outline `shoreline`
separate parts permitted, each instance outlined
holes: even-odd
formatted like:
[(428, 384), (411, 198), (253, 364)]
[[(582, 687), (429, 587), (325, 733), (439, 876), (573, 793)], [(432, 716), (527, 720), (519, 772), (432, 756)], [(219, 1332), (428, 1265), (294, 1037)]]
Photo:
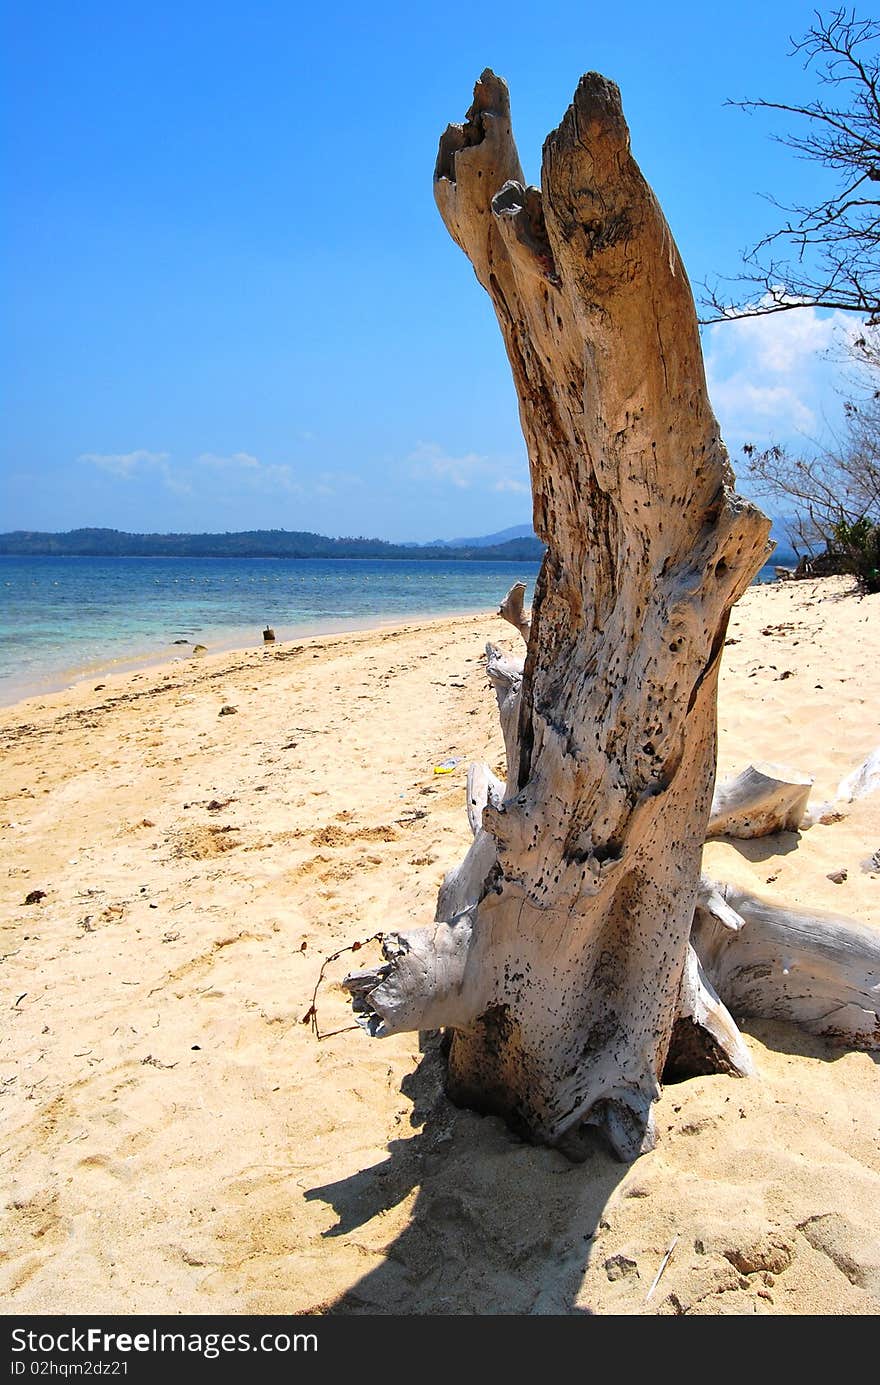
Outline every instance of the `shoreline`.
[[(209, 627), (206, 633), (180, 641), (169, 639), (168, 628), (154, 640), (147, 634), (138, 647), (126, 647), (114, 658), (110, 639), (106, 652), (64, 662), (63, 652), (40, 670), (0, 676), (0, 708), (8, 708), (20, 702), (53, 695), (86, 682), (156, 668), (167, 663), (192, 659), (194, 644), (203, 643), (209, 654), (250, 650), (263, 647), (262, 634), (263, 624), (238, 623)], [(269, 616), (266, 622), (276, 630), (276, 644), (340, 633), (382, 628), (408, 622), (419, 622), (482, 613), (490, 608), (484, 599), (479, 603), (440, 608), (430, 606), (409, 612), (365, 613), (349, 616), (333, 615), (301, 621), (283, 622)], [(769, 575), (773, 564), (768, 562), (754, 580), (752, 586), (773, 585), (777, 579)], [(12, 668), (15, 656), (14, 644), (8, 661)], [(527, 580), (533, 583), (535, 574), (527, 573)]]
[(248, 642), (247, 635), (249, 627), (235, 626), (218, 629), (217, 639), (205, 644), (205, 653), (196, 655), (193, 641), (184, 641), (189, 649), (166, 645), (152, 652), (146, 650), (109, 662), (102, 660), (93, 664), (72, 666), (47, 675), (45, 682), (0, 682), (0, 711), (7, 711), (21, 704), (79, 690), (94, 679), (103, 680), (153, 672), (183, 665), (202, 664), (215, 656), (253, 653), (278, 649), (283, 645), (377, 630), (404, 628), (411, 625), (430, 625), (442, 620), (478, 616), (495, 617), (484, 606), (438, 612), (424, 611), (403, 617), (398, 615), (331, 619), (298, 626), (294, 624), (274, 625), (276, 640), (268, 643), (262, 640), (262, 630)]

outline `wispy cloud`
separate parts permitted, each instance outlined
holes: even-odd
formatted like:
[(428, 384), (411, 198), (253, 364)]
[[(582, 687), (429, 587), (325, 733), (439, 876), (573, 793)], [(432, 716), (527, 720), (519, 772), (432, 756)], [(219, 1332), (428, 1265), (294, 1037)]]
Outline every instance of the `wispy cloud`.
[(810, 433), (820, 427), (823, 409), (834, 406), (835, 373), (855, 329), (845, 313), (822, 314), (809, 306), (792, 311), (713, 324), (707, 334), (705, 360), (710, 396), (725, 434), (735, 440), (783, 439)]
[(363, 476), (350, 471), (333, 471), (323, 470), (310, 479), (309, 489), (311, 493), (323, 498), (328, 498), (336, 496), (347, 496), (354, 490), (363, 488), (366, 484)]
[(238, 481), (263, 491), (280, 491), (301, 493), (303, 488), (296, 478), (291, 466), (287, 464), (264, 463), (252, 454), (242, 451), (226, 455), (209, 452), (199, 454), (197, 464), (226, 474)]
[(173, 495), (182, 496), (191, 494), (193, 489), (190, 479), (171, 465), (169, 453), (138, 449), (124, 454), (105, 454), (89, 453), (81, 454), (77, 460), (94, 466), (109, 475), (128, 482), (140, 477), (151, 476)]
[(224, 476), (223, 484), (234, 494), (244, 489), (250, 491), (300, 493), (304, 488), (298, 481), (292, 467), (287, 464), (262, 463), (256, 455), (243, 451), (223, 455), (212, 452), (202, 452), (190, 463), (172, 463), (170, 453), (137, 449), (125, 454), (83, 453), (76, 460), (94, 466), (108, 475), (127, 481), (151, 476), (174, 494), (187, 495), (204, 491), (210, 472)]
[(800, 387), (795, 384), (760, 385), (755, 383), (747, 370), (719, 379), (709, 379), (710, 398), (724, 432), (742, 436), (753, 434), (759, 437), (770, 431), (776, 436), (787, 436), (794, 433), (806, 433), (815, 427), (817, 420), (813, 410), (801, 396)]
[(137, 471), (147, 467), (161, 467), (168, 459), (170, 454), (164, 452), (158, 453), (143, 449), (138, 449), (125, 454), (108, 454), (86, 453), (79, 456), (77, 461), (91, 464), (112, 475), (126, 479), (133, 477)]
[(531, 493), (525, 463), (471, 452), (459, 456), (451, 455), (436, 443), (419, 442), (407, 459), (411, 475), (417, 479), (433, 478), (460, 490), (479, 489), (498, 492)]
[(497, 480), (491, 488), (498, 492), (506, 492), (530, 495), (531, 489), (529, 482), (518, 479), (508, 477)]
[(227, 455), (221, 455), (211, 452), (207, 452), (200, 454), (197, 460), (200, 465), (208, 466), (223, 470), (240, 469), (254, 471), (262, 469), (258, 458), (246, 452), (242, 451)]

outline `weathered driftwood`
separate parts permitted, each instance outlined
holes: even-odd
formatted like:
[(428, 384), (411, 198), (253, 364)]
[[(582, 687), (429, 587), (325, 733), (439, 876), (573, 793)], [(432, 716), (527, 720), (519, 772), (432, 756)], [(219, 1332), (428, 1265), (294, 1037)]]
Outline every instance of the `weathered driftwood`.
[(838, 799), (848, 803), (880, 791), (880, 746), (870, 753), (860, 766), (843, 780), (838, 787), (837, 794)]
[(873, 1049), (880, 1046), (880, 932), (847, 918), (787, 909), (732, 887), (702, 882), (691, 940), (710, 984), (722, 996), (734, 1016), (782, 1019), (854, 1049)]
[(735, 1076), (748, 1076), (753, 1070), (752, 1060), (733, 1018), (708, 977), (693, 946), (688, 946), (672, 1039), (663, 1075), (667, 1079), (719, 1072), (725, 1072)]
[[(385, 937), (383, 964), (347, 978), (355, 1009), (370, 1034), (442, 1028), (449, 1034), (448, 1087), (455, 1100), (501, 1114), (530, 1137), (571, 1148), (584, 1125), (600, 1125), (622, 1157), (631, 1157), (651, 1143), (650, 1107), (663, 1073), (748, 1072), (749, 1059), (732, 1014), (790, 1018), (832, 1038), (867, 1047), (878, 1043), (876, 935), (848, 921), (805, 917), (698, 879), (714, 774), (716, 681), (729, 608), (766, 556), (767, 520), (729, 492), (730, 472), (706, 396), (691, 296), (672, 238), (630, 155), (617, 89), (595, 74), (584, 78), (563, 122), (544, 147), (543, 192), (522, 186), (504, 84), (486, 72), (464, 126), (451, 126), (441, 141), (435, 188), (443, 217), (493, 299), (516, 382), (532, 470), (536, 530), (548, 546), (528, 623), (514, 588), (501, 610), (528, 640), (524, 664), (489, 645), (486, 668), (496, 693), (508, 760), (506, 787), (483, 765), (468, 775), (468, 812), (475, 838), (465, 859), (443, 882), (433, 926)], [(770, 785), (742, 784), (720, 796), (727, 829), (746, 818), (794, 825), (809, 786), (798, 776), (769, 775)]]
[(514, 658), (490, 643), (486, 647), (486, 669), (489, 680), (495, 690), (508, 767), (508, 785), (515, 794), (518, 785), (520, 705), (525, 660)]
[(863, 762), (839, 783), (835, 799), (812, 804), (806, 813), (802, 823), (806, 827), (819, 823), (829, 825), (846, 815), (852, 803), (880, 791), (880, 746), (869, 754)]
[(476, 837), (482, 826), (482, 812), (489, 803), (498, 808), (503, 801), (505, 794), (505, 787), (484, 763), (475, 763), (470, 766), (467, 775), (467, 807), (468, 817), (472, 832)]
[(511, 587), (499, 608), (499, 614), (517, 628), (528, 646), (531, 624), (530, 620), (525, 616), (524, 609), (525, 583), (517, 582)]
[[(349, 982), (366, 1027), (375, 1034), (442, 1026), (449, 1032), (448, 1087), (454, 1100), (500, 1114), (531, 1138), (557, 1144), (586, 1123), (601, 1127), (621, 1156), (631, 1158), (652, 1142), (651, 1108), (669, 1052), (689, 959), (689, 937), (714, 776), (716, 682), (730, 607), (768, 556), (768, 520), (731, 492), (732, 474), (707, 397), (692, 293), (669, 229), (632, 156), (617, 87), (594, 73), (583, 78), (565, 118), (544, 144), (542, 190), (526, 188), (511, 132), (507, 87), (487, 70), (464, 124), (449, 126), (440, 143), (434, 186), (442, 216), (494, 303), (517, 388), (532, 477), (535, 530), (548, 547), (536, 587), (524, 669), (490, 654), (510, 772), (503, 803), (488, 802), (466, 862), (444, 882), (435, 926), (386, 940), (384, 965)], [(695, 1066), (737, 1067), (737, 1036), (719, 1023)]]
[(728, 836), (745, 839), (763, 836), (782, 831), (797, 831), (802, 824), (813, 782), (812, 778), (785, 767), (763, 762), (749, 767), (738, 775), (715, 787), (706, 837)]

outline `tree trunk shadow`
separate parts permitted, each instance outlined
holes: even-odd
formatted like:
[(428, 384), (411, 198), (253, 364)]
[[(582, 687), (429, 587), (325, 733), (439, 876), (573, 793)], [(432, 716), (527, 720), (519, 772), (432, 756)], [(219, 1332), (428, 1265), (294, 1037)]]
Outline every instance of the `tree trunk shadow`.
[(306, 1190), (305, 1198), (330, 1203), (340, 1220), (324, 1236), (350, 1236), (418, 1190), (408, 1226), (385, 1251), (385, 1259), (325, 1310), (333, 1314), (471, 1315), (590, 1314), (592, 1309), (575, 1303), (611, 1195), (628, 1170), (597, 1141), (582, 1148), (583, 1162), (574, 1164), (559, 1151), (524, 1143), (499, 1120), (456, 1108), (443, 1092), (444, 1061), (438, 1040), (431, 1038), (417, 1070), (403, 1080), (402, 1090), (414, 1103), (410, 1119), (420, 1130), (417, 1136), (390, 1142), (388, 1160), (339, 1181)]

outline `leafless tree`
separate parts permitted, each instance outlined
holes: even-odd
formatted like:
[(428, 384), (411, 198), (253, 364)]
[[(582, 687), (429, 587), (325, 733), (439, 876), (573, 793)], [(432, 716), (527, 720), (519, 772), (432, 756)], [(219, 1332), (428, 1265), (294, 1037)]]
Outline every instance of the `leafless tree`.
[[(789, 537), (805, 571), (851, 572), (867, 592), (880, 591), (880, 389), (876, 385), (844, 403), (844, 423), (841, 435), (808, 455), (796, 454), (776, 444), (760, 451), (748, 443), (744, 449), (754, 492), (779, 503), (788, 515)], [(877, 347), (868, 335), (855, 345), (863, 359)], [(867, 360), (868, 370), (877, 372), (880, 362)]]
[(693, 298), (669, 228), (633, 157), (618, 87), (597, 73), (585, 74), (563, 119), (544, 143), (541, 188), (526, 185), (514, 142), (507, 85), (488, 68), (477, 82), (469, 111), (442, 134), (433, 183), (438, 210), (494, 306), (516, 386), (532, 481), (535, 529), (547, 548), (528, 617), (515, 587), (500, 608), (526, 646), (516, 656), (489, 645), (485, 667), (497, 698), (508, 767), (505, 783), (485, 764), (470, 767), (466, 790), (472, 847), (442, 881), (434, 919), (402, 933), (383, 928), (382, 959), (344, 980), (360, 1023), (372, 1039), (403, 1032), (444, 1030), (447, 1090), (455, 1102), (504, 1117), (519, 1133), (583, 1159), (597, 1128), (621, 1158), (631, 1159), (654, 1143), (652, 1107), (665, 1075), (749, 1072), (750, 1058), (731, 1011), (788, 1019), (862, 1048), (877, 1044), (878, 939), (858, 923), (799, 916), (699, 878), (705, 832), (798, 825), (806, 781), (753, 772), (720, 789), (715, 803), (716, 689), (729, 612), (767, 556), (768, 518), (732, 491), (733, 475), (707, 395)]

